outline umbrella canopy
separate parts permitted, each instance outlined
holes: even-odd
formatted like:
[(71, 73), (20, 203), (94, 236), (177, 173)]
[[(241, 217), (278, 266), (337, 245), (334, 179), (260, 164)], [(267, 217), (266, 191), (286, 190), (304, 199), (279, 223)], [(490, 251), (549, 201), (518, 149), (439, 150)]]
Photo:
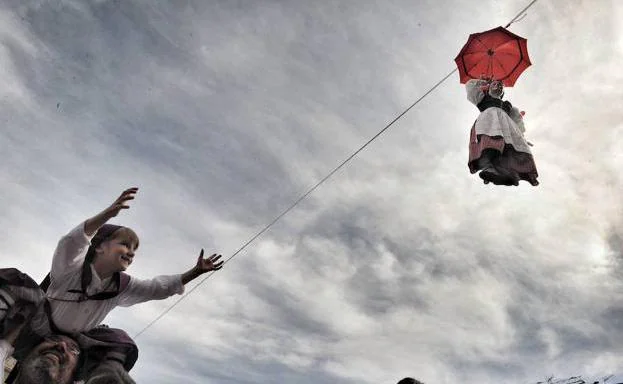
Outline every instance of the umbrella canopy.
[(517, 79), (524, 70), (531, 65), (527, 49), (527, 40), (513, 33), (502, 27), (498, 27), (484, 32), (471, 34), (455, 60), (460, 76), (460, 82), (464, 83), (471, 79), (478, 79), (482, 77), (503, 81), (504, 86), (513, 86)]

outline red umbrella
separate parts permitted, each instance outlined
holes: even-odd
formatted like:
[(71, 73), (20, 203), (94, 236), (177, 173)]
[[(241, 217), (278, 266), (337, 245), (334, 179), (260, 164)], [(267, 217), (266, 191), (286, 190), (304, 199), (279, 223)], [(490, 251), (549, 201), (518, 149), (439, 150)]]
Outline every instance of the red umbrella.
[(471, 79), (477, 79), (483, 76), (489, 78), (502, 81), (505, 86), (513, 86), (517, 79), (524, 70), (531, 65), (527, 49), (527, 40), (514, 34), (501, 26), (488, 31), (472, 34), (455, 59), (460, 75), (460, 82), (464, 83)]

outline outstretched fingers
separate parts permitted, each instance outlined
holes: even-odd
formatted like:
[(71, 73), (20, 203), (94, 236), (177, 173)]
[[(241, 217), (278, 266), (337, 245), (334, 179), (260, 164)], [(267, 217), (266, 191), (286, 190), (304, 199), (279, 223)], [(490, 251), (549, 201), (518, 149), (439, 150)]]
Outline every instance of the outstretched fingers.
[(131, 188), (124, 190), (117, 200), (120, 201), (124, 201), (134, 199), (134, 197), (138, 191), (138, 188), (136, 187), (132, 187), (134, 188)]
[(222, 255), (217, 254), (213, 254), (204, 260), (204, 249), (201, 249), (197, 262), (197, 266), (201, 268), (202, 270), (206, 271), (217, 270), (221, 269), (224, 263), (223, 261), (218, 261), (221, 259)]
[(216, 270), (217, 270), (221, 269), (224, 263), (224, 261), (218, 261), (221, 259), (222, 255), (221, 255), (214, 254), (209, 257), (210, 262), (213, 264), (213, 269)]
[(126, 202), (130, 201), (135, 199), (135, 196), (138, 191), (138, 187), (134, 187), (125, 190), (122, 193), (116, 200), (114, 204), (115, 207), (119, 209), (127, 209), (130, 207), (129, 206)]

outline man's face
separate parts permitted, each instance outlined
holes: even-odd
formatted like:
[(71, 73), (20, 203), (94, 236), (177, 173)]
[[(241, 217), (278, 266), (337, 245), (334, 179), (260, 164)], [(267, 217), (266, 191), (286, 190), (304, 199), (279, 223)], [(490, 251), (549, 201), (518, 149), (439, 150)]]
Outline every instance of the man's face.
[(24, 382), (31, 382), (57, 384), (67, 384), (71, 383), (78, 363), (80, 349), (77, 343), (72, 339), (66, 336), (59, 335), (55, 335), (47, 338), (40, 344), (34, 348), (26, 358), (23, 363), (20, 374)]

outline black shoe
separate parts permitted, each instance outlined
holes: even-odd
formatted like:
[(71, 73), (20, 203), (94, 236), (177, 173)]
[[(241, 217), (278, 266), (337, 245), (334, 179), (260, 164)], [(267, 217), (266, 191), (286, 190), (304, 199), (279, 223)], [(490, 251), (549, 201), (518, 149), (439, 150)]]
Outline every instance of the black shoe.
[(496, 168), (492, 167), (487, 167), (489, 168), (483, 169), (479, 174), (479, 176), (487, 185), (490, 181), (496, 185), (504, 185), (508, 182), (509, 178), (505, 175), (501, 174)]

